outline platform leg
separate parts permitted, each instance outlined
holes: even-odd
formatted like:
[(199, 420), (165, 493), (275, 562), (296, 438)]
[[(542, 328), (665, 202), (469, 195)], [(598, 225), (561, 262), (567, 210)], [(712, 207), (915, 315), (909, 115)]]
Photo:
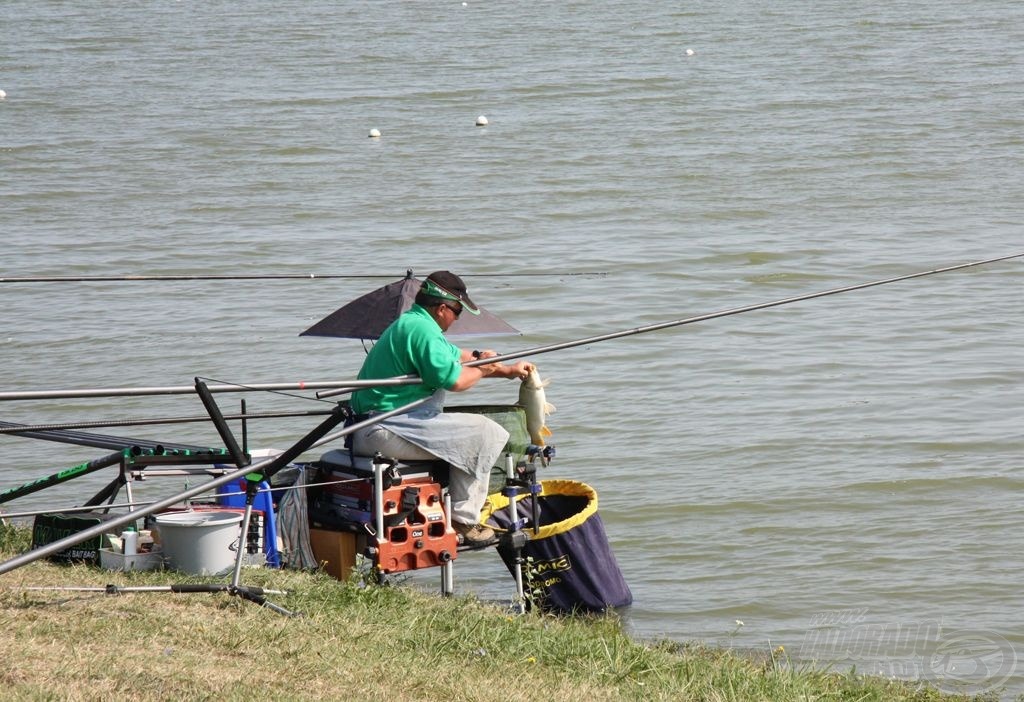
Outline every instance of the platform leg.
[(132, 487), (130, 479), (124, 484), (127, 499), (129, 504), (129, 511), (135, 511), (134, 499)]
[[(454, 595), (454, 558), (441, 566), (442, 574), (442, 595), (448, 597)], [(445, 491), (443, 500), (446, 523), (450, 529), (451, 521), (451, 497), (449, 493)]]
[(383, 462), (378, 454), (374, 459), (372, 465), (373, 469), (374, 491), (374, 514), (376, 537), (378, 543), (385, 541), (384, 526), (383, 483), (383, 472), (387, 464)]

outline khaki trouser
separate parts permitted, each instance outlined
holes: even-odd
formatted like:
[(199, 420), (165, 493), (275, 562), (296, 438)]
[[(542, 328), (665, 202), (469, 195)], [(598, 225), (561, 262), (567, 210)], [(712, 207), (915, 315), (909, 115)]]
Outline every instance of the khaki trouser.
[[(461, 468), (453, 466), (449, 472), (449, 492), (452, 502), (452, 520), (465, 524), (475, 524), (479, 522), (481, 510), (486, 499), (489, 482), (489, 472), (480, 476), (474, 475)], [(384, 456), (401, 460), (443, 460), (396, 434), (385, 427), (377, 424), (355, 432), (352, 437), (354, 453), (358, 455), (371, 456), (378, 452)]]

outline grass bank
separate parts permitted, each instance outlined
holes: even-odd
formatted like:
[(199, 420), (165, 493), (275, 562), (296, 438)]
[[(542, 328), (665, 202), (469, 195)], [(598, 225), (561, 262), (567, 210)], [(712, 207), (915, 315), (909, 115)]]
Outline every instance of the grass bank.
[[(783, 655), (757, 660), (700, 645), (643, 644), (626, 637), (614, 619), (561, 619), (535, 615), (509, 616), (499, 608), (465, 597), (443, 599), (400, 587), (364, 587), (338, 582), (323, 574), (259, 569), (244, 571), (244, 584), (290, 591), (272, 601), (304, 615), (291, 619), (226, 594), (106, 593), (25, 589), (42, 586), (133, 586), (205, 581), (167, 572), (114, 574), (94, 568), (37, 562), (0, 576), (0, 697), (13, 700), (358, 700), (417, 701), (658, 700), (781, 700), (932, 701), (958, 699), (921, 686), (787, 665)], [(6, 559), (27, 547), (28, 532), (0, 525), (0, 558)]]

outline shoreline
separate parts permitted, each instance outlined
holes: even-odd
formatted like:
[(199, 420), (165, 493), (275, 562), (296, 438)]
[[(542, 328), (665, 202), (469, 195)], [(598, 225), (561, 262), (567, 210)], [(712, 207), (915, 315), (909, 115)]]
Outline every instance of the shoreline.
[[(996, 697), (947, 695), (924, 684), (821, 670), (790, 660), (782, 648), (753, 655), (693, 642), (640, 641), (625, 633), (616, 617), (557, 617), (535, 613), (512, 615), (496, 605), (465, 596), (442, 598), (401, 585), (374, 586), (357, 579), (342, 583), (322, 573), (254, 568), (243, 571), (243, 585), (288, 591), (269, 600), (303, 616), (287, 617), (229, 594), (130, 593), (111, 595), (101, 592), (42, 588), (165, 585), (169, 582), (195, 584), (224, 581), (164, 571), (117, 573), (85, 565), (58, 565), (39, 560), (0, 576), (0, 646), (9, 653), (2, 679), (10, 699), (106, 700), (114, 696), (143, 700), (178, 699), (251, 699), (254, 690), (267, 700), (382, 699), (536, 700), (538, 694), (566, 700), (771, 700), (844, 699), (891, 701), (992, 700)], [(31, 542), (24, 529), (0, 525), (0, 557), (11, 558)]]

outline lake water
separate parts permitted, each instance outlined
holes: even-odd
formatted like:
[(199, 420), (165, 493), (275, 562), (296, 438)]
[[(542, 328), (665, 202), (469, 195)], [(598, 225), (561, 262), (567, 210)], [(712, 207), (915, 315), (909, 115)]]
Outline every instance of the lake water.
[[(298, 337), (299, 332), (351, 299), (404, 274), (445, 268), (466, 274), (474, 299), (522, 331), (522, 336), (462, 341), (506, 353), (1024, 250), (1024, 6), (1004, 0), (957, 3), (719, 3), (249, 2), (129, 2), (8, 0), (0, 6), (0, 156), (1, 276), (104, 276), (106, 283), (1, 283), (0, 384), (4, 390), (187, 385), (197, 376), (232, 382), (287, 382), (354, 378), (363, 352), (359, 341)], [(582, 480), (598, 489), (604, 527), (636, 599), (625, 619), (637, 637), (694, 640), (762, 651), (782, 644), (792, 658), (935, 682), (947, 689), (1024, 691), (1020, 492), (1024, 487), (1023, 259), (1008, 261), (536, 356), (557, 410), (550, 420), (559, 454), (544, 476)], [(0, 419), (30, 423), (203, 413), (195, 397), (3, 403)], [(0, 481), (6, 488), (97, 456), (99, 451), (5, 436)], [(458, 588), (488, 597), (507, 597), (512, 584), (496, 556), (459, 558)], [(119, 275), (314, 274), (378, 275), (353, 279), (120, 282)], [(110, 478), (102, 474), (10, 504), (10, 509), (72, 503)], [(252, 425), (252, 444), (284, 447), (312, 425), (306, 419)], [(217, 443), (212, 428), (189, 425), (129, 432), (191, 443)], [(321, 408), (314, 401), (250, 393), (249, 410)], [(489, 381), (464, 396), (467, 402), (513, 402), (514, 385)]]

